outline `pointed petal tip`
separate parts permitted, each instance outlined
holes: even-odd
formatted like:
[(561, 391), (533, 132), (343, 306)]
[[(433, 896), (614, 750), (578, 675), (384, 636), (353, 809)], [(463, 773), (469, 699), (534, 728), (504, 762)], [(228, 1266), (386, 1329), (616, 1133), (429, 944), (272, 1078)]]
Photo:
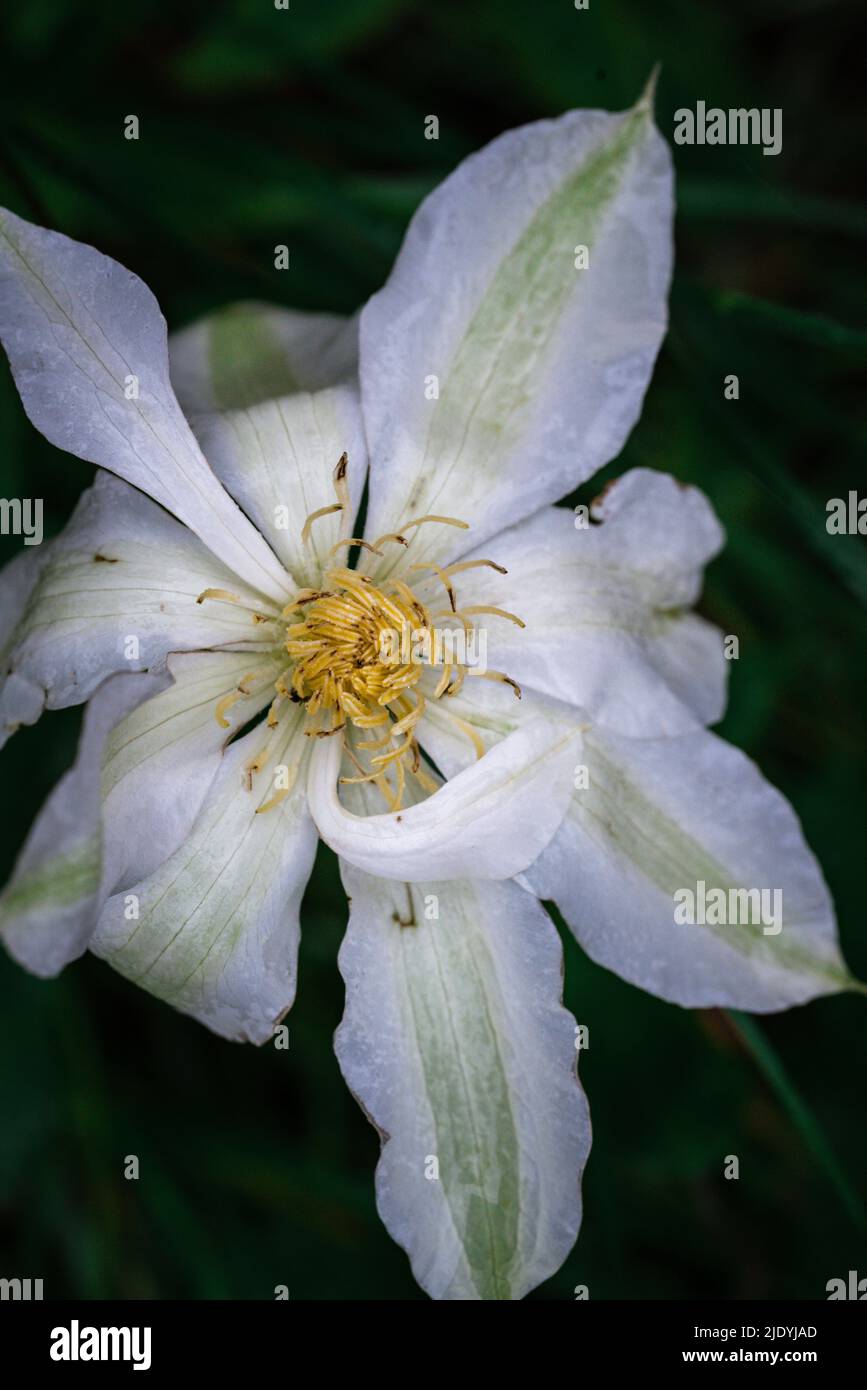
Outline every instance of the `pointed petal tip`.
[(642, 94), (635, 106), (636, 111), (645, 111), (652, 117), (654, 113), (654, 107), (657, 84), (661, 70), (661, 63), (656, 63), (652, 69)]

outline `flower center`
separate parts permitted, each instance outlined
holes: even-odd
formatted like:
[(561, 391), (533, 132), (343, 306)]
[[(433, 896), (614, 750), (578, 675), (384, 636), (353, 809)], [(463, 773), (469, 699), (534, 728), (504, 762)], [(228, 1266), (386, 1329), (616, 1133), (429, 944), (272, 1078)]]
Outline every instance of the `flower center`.
[[(488, 567), (505, 574), (503, 567), (486, 559), (460, 562), (443, 567), (431, 563), (407, 565), (404, 574), (413, 575), (418, 594), (406, 579), (394, 575), (378, 581), (358, 570), (336, 564), (324, 573), (322, 589), (302, 588), (277, 620), (285, 624), (282, 645), (275, 650), (275, 658), (289, 661), (280, 672), (267, 719), (268, 728), (276, 731), (286, 710), (304, 705), (306, 737), (322, 738), (338, 735), (350, 725), (364, 736), (345, 739), (345, 751), (358, 773), (340, 778), (343, 783), (375, 782), (392, 811), (401, 808), (408, 775), (431, 793), (438, 785), (423, 766), (416, 731), (428, 701), (456, 695), (468, 677), (481, 677), (510, 684), (520, 699), (520, 688), (507, 674), (486, 668), (487, 633), (476, 619), (489, 614), (524, 627), (522, 620), (506, 610), (488, 605), (459, 606), (454, 577), (470, 569)], [(466, 528), (466, 523), (449, 517), (423, 516), (372, 543), (351, 536), (336, 543), (329, 555), (357, 546), (382, 558), (386, 543), (409, 549), (407, 534), (428, 523)], [(307, 542), (317, 518), (349, 506), (345, 490), (346, 458), (344, 454), (333, 476), (339, 503), (310, 514), (301, 533)], [(218, 702), (217, 720), (228, 727), (225, 712), (235, 700), (249, 694), (254, 672)], [(457, 720), (481, 757), (485, 748), (475, 730), (463, 720)], [(441, 672), (434, 687), (419, 688), (425, 673), (432, 668)], [(206, 590), (200, 598), (230, 599), (235, 597), (220, 590)], [(446, 607), (441, 607), (440, 586), (445, 591)]]

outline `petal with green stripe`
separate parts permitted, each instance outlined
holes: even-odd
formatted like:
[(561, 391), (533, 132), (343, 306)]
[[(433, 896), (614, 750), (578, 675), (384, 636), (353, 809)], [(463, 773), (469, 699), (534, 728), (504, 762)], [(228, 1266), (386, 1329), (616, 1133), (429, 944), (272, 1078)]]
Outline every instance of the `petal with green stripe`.
[(390, 280), (363, 310), (361, 322), (362, 399), (372, 466), (366, 535), (370, 540), (425, 514), (448, 515), (470, 522), (470, 532), (428, 525), (412, 538), (412, 560), (451, 558), (572, 489), (618, 453), (638, 415), (667, 319), (666, 303), (672, 262), (673, 191), (670, 152), (653, 124), (649, 93), (628, 113), (580, 111), (508, 132), (465, 161), (422, 205), (412, 221)]
[(264, 1043), (294, 1000), (300, 900), (311, 869), (316, 845), (315, 829), (306, 807), (304, 768), (310, 745), (302, 730), (303, 714), (297, 711), (271, 732), (261, 724), (230, 745), (187, 838), (153, 873), (107, 900), (90, 945), (92, 950), (130, 980), (227, 1038)]
[(345, 864), (341, 867), (352, 913), (338, 962), (347, 987), (346, 1010), (334, 1043), (345, 1080), (382, 1137), (383, 1148), (376, 1175), (377, 1207), (390, 1234), (408, 1253), (415, 1278), (432, 1298), (453, 1300), (516, 1300), (556, 1271), (571, 1249), (581, 1221), (580, 1178), (591, 1140), (587, 1106), (576, 1077), (575, 1022), (562, 1005), (562, 950), (555, 928), (537, 901), (514, 883), (468, 881), (407, 885), (375, 879)]
[(674, 738), (635, 740), (595, 729), (585, 735), (581, 761), (585, 769), (559, 833), (524, 877), (541, 898), (555, 901), (588, 954), (626, 979), (666, 999), (688, 1007), (731, 1007), (758, 1012), (777, 1010), (850, 987), (852, 982), (840, 953), (832, 901), (817, 861), (808, 847), (793, 809), (744, 754), (710, 733), (698, 732)]

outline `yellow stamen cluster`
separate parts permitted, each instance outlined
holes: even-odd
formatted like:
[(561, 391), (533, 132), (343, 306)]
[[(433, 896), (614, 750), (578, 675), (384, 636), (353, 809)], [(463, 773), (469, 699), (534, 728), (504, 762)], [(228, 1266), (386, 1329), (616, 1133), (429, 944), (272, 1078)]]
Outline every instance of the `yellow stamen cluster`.
[[(469, 642), (474, 632), (473, 618), (487, 613), (524, 626), (520, 619), (504, 609), (478, 604), (460, 610), (453, 577), (470, 569), (485, 566), (507, 573), (492, 560), (475, 560), (442, 567), (434, 564), (410, 565), (405, 573), (425, 574), (419, 586), (429, 585), (435, 577), (444, 587), (449, 607), (434, 611), (397, 575), (381, 581), (340, 564), (325, 571), (322, 587), (301, 589), (281, 613), (286, 632), (281, 649), (290, 660), (279, 676), (267, 718), (268, 729), (276, 730), (285, 709), (302, 704), (305, 708), (308, 737), (322, 738), (337, 735), (349, 724), (365, 736), (345, 741), (345, 751), (358, 772), (342, 782), (375, 782), (392, 810), (401, 808), (408, 774), (430, 793), (437, 785), (422, 766), (416, 731), (427, 701), (419, 686), (425, 667), (441, 667), (441, 675), (430, 699), (457, 694), (468, 675), (508, 682), (520, 698), (519, 686), (502, 672), (479, 669), (455, 656), (453, 645), (442, 643), (441, 620), (460, 627)], [(406, 524), (402, 534), (390, 533), (371, 543), (347, 536), (332, 547), (330, 555), (355, 546), (381, 556), (384, 543), (410, 546), (406, 534), (429, 522), (463, 527), (467, 524), (448, 517), (425, 516)], [(348, 508), (345, 454), (335, 470), (336, 505), (319, 509), (306, 520), (301, 539), (307, 544), (316, 519)], [(218, 702), (216, 718), (227, 727), (226, 711), (247, 692), (244, 682)], [(458, 720), (481, 757), (485, 747), (472, 727)], [(199, 599), (238, 600), (222, 590), (207, 590)], [(250, 766), (250, 778), (260, 769)]]
[[(358, 775), (345, 781), (376, 781), (390, 803), (401, 804), (407, 766), (429, 791), (436, 788), (422, 768), (414, 730), (424, 710), (424, 696), (414, 688), (422, 676), (423, 664), (386, 660), (386, 650), (395, 633), (432, 628), (431, 616), (405, 583), (395, 579), (386, 589), (378, 588), (370, 578), (348, 568), (337, 568), (325, 573), (326, 588), (321, 594), (302, 590), (288, 611), (303, 611), (303, 620), (287, 628), (286, 652), (294, 659), (290, 680), (295, 696), (306, 703), (311, 736), (327, 737), (343, 729), (348, 721), (369, 737), (356, 742), (355, 748), (369, 754), (369, 769), (364, 768), (353, 751), (349, 754), (358, 765)], [(395, 774), (394, 788), (389, 785), (389, 773)]]

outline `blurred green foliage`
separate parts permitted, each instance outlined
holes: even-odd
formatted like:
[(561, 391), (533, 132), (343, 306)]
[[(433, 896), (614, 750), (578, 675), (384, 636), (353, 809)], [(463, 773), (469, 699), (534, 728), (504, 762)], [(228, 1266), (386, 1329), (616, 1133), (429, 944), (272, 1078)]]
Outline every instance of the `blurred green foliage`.
[[(568, 0), (292, 0), (286, 12), (263, 0), (107, 6), (95, 0), (50, 0), (7, 9), (0, 23), (0, 200), (24, 215), (94, 244), (136, 270), (155, 290), (172, 327), (238, 296), (348, 312), (381, 284), (418, 200), (468, 152), (506, 128), (577, 106), (626, 107), (659, 60), (658, 124), (670, 139), (675, 108), (696, 103), (783, 108), (783, 154), (767, 159), (757, 147), (679, 148), (678, 267), (670, 331), (640, 422), (620, 459), (576, 498), (593, 497), (606, 477), (638, 464), (669, 470), (709, 492), (728, 530), (729, 545), (708, 575), (703, 611), (742, 642), (723, 732), (751, 753), (794, 802), (836, 897), (846, 955), (856, 975), (867, 975), (864, 905), (867, 550), (862, 539), (826, 535), (825, 501), (864, 485), (867, 325), (865, 145), (862, 80), (848, 58), (864, 47), (855, 0), (752, 0), (734, 5), (596, 0), (582, 13)], [(333, 856), (322, 852), (304, 906), (299, 990), (287, 1052), (231, 1046), (129, 986), (90, 957), (47, 984), (0, 960), (0, 1274), (44, 1277), (47, 1297), (269, 1298), (279, 1282), (297, 1299), (419, 1298), (405, 1259), (376, 1220), (372, 1179), (378, 1140), (343, 1086), (330, 1046), (343, 995), (334, 962), (346, 915)], [(691, 1014), (662, 1004), (593, 966), (566, 935), (566, 1002), (591, 1033), (581, 1070), (595, 1119), (581, 1239), (563, 1270), (533, 1297), (568, 1298), (584, 1282), (594, 1298), (824, 1297), (827, 1279), (867, 1265), (862, 1219), (867, 1133), (863, 1124), (864, 1002), (850, 995), (743, 1025), (717, 1013)], [(60, 529), (90, 471), (42, 441), (25, 420), (4, 364), (0, 377), (0, 492), (45, 498), (47, 534)], [(18, 734), (4, 755), (2, 868), (7, 871), (35, 810), (72, 755), (81, 713), (70, 709)], [(142, 1180), (122, 1180), (124, 1154), (141, 1156)], [(273, 246), (291, 245), (292, 271), (273, 270)], [(740, 1182), (723, 1181), (723, 1158), (740, 1155)], [(722, 399), (725, 374), (740, 376), (740, 401)], [(440, 141), (423, 139), (425, 114), (440, 116)], [(141, 140), (123, 139), (125, 115), (140, 116)]]

